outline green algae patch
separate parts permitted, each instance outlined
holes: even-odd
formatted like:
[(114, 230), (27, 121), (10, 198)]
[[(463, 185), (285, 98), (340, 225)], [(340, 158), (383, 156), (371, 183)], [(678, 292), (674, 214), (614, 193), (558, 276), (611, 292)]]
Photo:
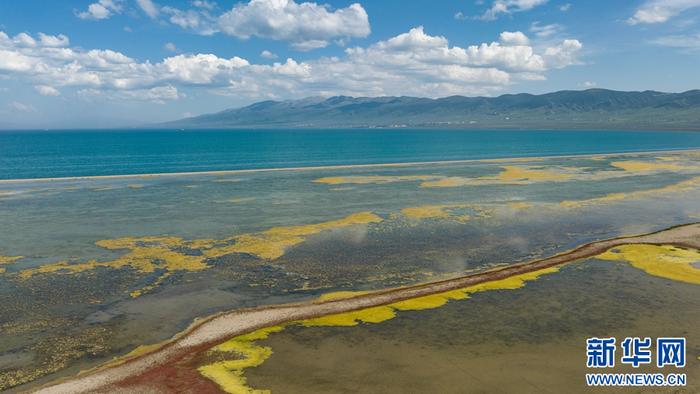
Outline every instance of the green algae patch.
[[(254, 343), (267, 338), (272, 333), (281, 331), (288, 325), (298, 324), (304, 327), (334, 326), (339, 327), (357, 326), (361, 323), (381, 323), (397, 316), (397, 311), (416, 311), (441, 307), (451, 300), (463, 300), (469, 298), (470, 294), (484, 291), (517, 289), (522, 287), (529, 281), (536, 280), (542, 275), (558, 272), (559, 267), (549, 268), (463, 288), (401, 301), (387, 305), (372, 307), (360, 310), (323, 316), (282, 325), (260, 329), (248, 334), (237, 336), (211, 349), (208, 353), (209, 357), (235, 355), (234, 359), (226, 359), (201, 366), (197, 369), (202, 375), (217, 383), (223, 391), (233, 394), (258, 394), (269, 393), (269, 390), (260, 390), (249, 387), (244, 373), (245, 369), (259, 366), (274, 353), (271, 348)], [(346, 299), (372, 293), (367, 291), (339, 291), (319, 296), (321, 301)]]
[(700, 251), (692, 249), (685, 249), (667, 245), (631, 244), (613, 248), (597, 256), (599, 259), (611, 261), (620, 261), (627, 262), (632, 266), (642, 270), (651, 275), (682, 282), (700, 285), (700, 269), (692, 265), (700, 261)]

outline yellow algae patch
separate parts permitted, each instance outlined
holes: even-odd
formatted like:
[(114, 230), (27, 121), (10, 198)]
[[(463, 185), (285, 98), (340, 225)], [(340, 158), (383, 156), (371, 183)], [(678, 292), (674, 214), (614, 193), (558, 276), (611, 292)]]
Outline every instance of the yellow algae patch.
[[(433, 309), (444, 305), (450, 300), (461, 300), (469, 298), (470, 294), (482, 291), (508, 289), (516, 289), (524, 286), (526, 282), (534, 280), (545, 274), (553, 273), (558, 271), (558, 266), (546, 269), (459, 289), (397, 302), (389, 305), (373, 307), (361, 310), (330, 315), (295, 322), (305, 327), (328, 326), (355, 326), (361, 323), (379, 323), (396, 317), (396, 311)], [(233, 360), (218, 361), (198, 368), (199, 372), (219, 385), (221, 389), (229, 393), (258, 394), (269, 392), (265, 390), (257, 390), (249, 387), (243, 374), (245, 369), (259, 366), (273, 353), (271, 348), (254, 344), (255, 341), (267, 338), (270, 333), (281, 331), (286, 326), (275, 326), (255, 331), (249, 334), (238, 336), (210, 350), (210, 355), (219, 352), (233, 352), (239, 357)], [(371, 292), (359, 291), (341, 291), (322, 295), (318, 300), (330, 300), (348, 298)]]
[(218, 384), (221, 389), (228, 393), (237, 394), (258, 394), (269, 393), (269, 390), (256, 390), (248, 387), (246, 379), (243, 375), (244, 369), (260, 366), (272, 353), (272, 349), (268, 347), (257, 345), (255, 341), (267, 338), (270, 333), (283, 330), (283, 326), (274, 326), (255, 331), (251, 333), (235, 337), (211, 349), (209, 353), (232, 353), (236, 354), (238, 358), (231, 360), (225, 360), (216, 362), (199, 367), (198, 370), (201, 374)]
[[(91, 260), (84, 262), (72, 262), (62, 261), (20, 271), (17, 275), (22, 279), (28, 279), (37, 274), (72, 274), (97, 269), (101, 267), (114, 269), (129, 268), (143, 274), (158, 273), (159, 275), (154, 282), (140, 289), (130, 292), (131, 297), (138, 297), (154, 289), (175, 272), (186, 271), (193, 272), (210, 268), (205, 260), (234, 253), (247, 253), (262, 259), (274, 259), (282, 256), (287, 248), (302, 242), (309, 236), (323, 231), (355, 225), (374, 223), (382, 221), (380, 217), (370, 212), (360, 212), (337, 220), (307, 225), (276, 227), (260, 233), (244, 234), (221, 240), (204, 239), (186, 240), (175, 236), (128, 237), (96, 241), (96, 245), (106, 249), (127, 251), (124, 255), (110, 261)], [(5, 268), (0, 268), (0, 273), (5, 272)]]
[[(14, 263), (14, 262), (23, 258), (23, 256), (4, 256), (0, 255), (0, 265), (4, 265)], [(0, 267), (0, 273), (5, 273), (6, 269), (2, 267)]]
[(140, 189), (144, 187), (144, 185), (142, 184), (130, 184), (126, 186), (131, 189)]
[(691, 264), (700, 262), (700, 251), (692, 249), (684, 249), (667, 245), (631, 244), (613, 248), (595, 257), (600, 259), (612, 261), (623, 261), (627, 262), (634, 267), (642, 270), (651, 275), (692, 284), (700, 284), (700, 268), (695, 267)]
[(145, 293), (149, 292), (160, 285), (167, 278), (171, 275), (171, 272), (165, 272), (164, 274), (159, 277), (152, 283), (142, 288), (131, 292), (130, 295), (132, 298), (136, 298), (144, 294)]
[(563, 181), (569, 180), (575, 175), (567, 172), (575, 169), (571, 168), (558, 168), (558, 170), (544, 169), (542, 167), (524, 166), (503, 166), (501, 172), (494, 176), (487, 176), (474, 178), (454, 177), (446, 177), (422, 182), (421, 187), (431, 188), (432, 187), (454, 187), (470, 185), (505, 184), (521, 185), (534, 182)]
[(233, 253), (245, 253), (254, 255), (260, 258), (272, 260), (281, 257), (287, 248), (303, 242), (307, 236), (317, 234), (323, 231), (351, 226), (381, 222), (382, 218), (370, 212), (360, 212), (346, 217), (342, 219), (314, 224), (294, 226), (274, 227), (261, 233), (245, 234), (231, 238), (234, 243), (228, 246), (216, 247), (204, 251), (205, 257), (215, 257)]
[(567, 200), (560, 202), (561, 206), (569, 208), (578, 208), (587, 206), (615, 201), (631, 199), (637, 199), (667, 193), (680, 193), (695, 190), (700, 184), (700, 177), (695, 177), (688, 180), (673, 184), (660, 188), (629, 192), (613, 193), (601, 197), (583, 200)]
[(436, 187), (457, 187), (462, 186), (471, 185), (475, 183), (473, 178), (455, 177), (448, 177), (442, 179), (422, 182), (419, 186), (427, 188)]
[(402, 209), (401, 211), (403, 215), (409, 218), (418, 219), (443, 218), (453, 218), (456, 220), (465, 222), (465, 221), (469, 220), (469, 215), (453, 215), (447, 210), (454, 209), (466, 208), (470, 205), (460, 204), (447, 204), (443, 205), (426, 205), (415, 207), (410, 207)]
[(396, 315), (393, 308), (386, 306), (379, 306), (356, 311), (337, 314), (324, 316), (316, 318), (304, 320), (299, 323), (307, 327), (318, 326), (355, 326), (361, 322), (370, 323), (379, 323), (394, 318)]
[(202, 256), (188, 255), (171, 249), (183, 245), (183, 239), (176, 237), (156, 237), (128, 238), (109, 239), (96, 242), (98, 246), (109, 249), (131, 249), (128, 253), (112, 261), (101, 262), (92, 260), (82, 263), (59, 262), (21, 271), (19, 274), (21, 278), (26, 279), (36, 274), (43, 273), (54, 273), (58, 272), (75, 273), (95, 269), (99, 267), (114, 268), (130, 267), (142, 273), (151, 273), (157, 270), (163, 270), (167, 272), (180, 271), (198, 271), (208, 268)]
[(513, 276), (505, 279), (488, 282), (460, 289), (402, 301), (388, 305), (391, 307), (400, 310), (419, 310), (436, 308), (444, 305), (450, 300), (456, 300), (467, 299), (472, 294), (483, 291), (496, 290), (517, 289), (523, 287), (527, 281), (537, 280), (541, 275), (558, 272), (559, 267), (552, 267), (546, 269), (524, 274)]
[(234, 198), (226, 200), (217, 201), (215, 202), (238, 204), (246, 202), (253, 201), (257, 198), (254, 197), (244, 197), (240, 198)]
[[(247, 253), (265, 259), (274, 259), (283, 255), (286, 248), (303, 242), (305, 237), (327, 230), (362, 224), (376, 223), (382, 221), (380, 217), (370, 212), (360, 212), (341, 219), (315, 224), (272, 228), (261, 233), (245, 234), (222, 240), (198, 239), (189, 241), (175, 236), (147, 237), (127, 237), (97, 241), (95, 245), (112, 250), (128, 250), (128, 252), (114, 260), (108, 261), (91, 260), (82, 263), (58, 262), (18, 272), (21, 279), (26, 279), (40, 273), (77, 273), (102, 267), (115, 269), (129, 267), (141, 273), (164, 272), (154, 285), (132, 292), (132, 296), (137, 296), (151, 289), (172, 273), (178, 271), (199, 271), (207, 268), (206, 259), (233, 253)], [(187, 254), (187, 248), (192, 251)]]
[(676, 164), (670, 163), (662, 163), (643, 161), (638, 161), (631, 160), (627, 161), (619, 161), (611, 162), (610, 165), (614, 167), (622, 169), (626, 171), (633, 172), (647, 172), (663, 170), (675, 171), (685, 169), (681, 166)]
[(430, 175), (416, 175), (396, 176), (374, 175), (368, 175), (366, 176), (348, 176), (326, 177), (316, 179), (312, 182), (332, 185), (347, 184), (378, 184), (399, 182), (408, 181), (426, 181), (444, 178), (442, 176)]
[(532, 167), (508, 166), (504, 166), (502, 172), (498, 174), (495, 178), (505, 182), (556, 181), (566, 180), (574, 176), (571, 174), (549, 170), (541, 169), (536, 169)]
[(524, 202), (508, 202), (508, 206), (511, 208), (516, 209), (527, 209), (532, 207), (532, 204)]
[(361, 295), (370, 293), (370, 291), (337, 291), (323, 294), (318, 297), (318, 301), (323, 301), (343, 299), (350, 298)]

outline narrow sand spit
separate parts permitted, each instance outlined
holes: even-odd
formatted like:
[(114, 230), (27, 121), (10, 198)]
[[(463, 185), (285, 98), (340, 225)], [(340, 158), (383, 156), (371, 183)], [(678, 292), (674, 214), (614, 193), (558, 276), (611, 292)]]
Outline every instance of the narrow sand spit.
[[(378, 291), (342, 299), (269, 306), (225, 312), (195, 321), (189, 328), (161, 345), (137, 355), (119, 360), (80, 374), (73, 378), (52, 383), (34, 391), (40, 393), (132, 392), (186, 391), (190, 388), (169, 387), (169, 378), (177, 376), (182, 380), (184, 368), (199, 353), (231, 338), (261, 328), (296, 321), (394, 303), (398, 301), (449, 291), (543, 269), (598, 255), (614, 247), (629, 244), (663, 244), (700, 249), (700, 222), (675, 227), (649, 234), (617, 238), (593, 242), (563, 253), (539, 260), (509, 266), (481, 273), (435, 282)], [(196, 370), (191, 368), (193, 382), (199, 380), (199, 385), (195, 391), (216, 391), (213, 387), (198, 379)]]

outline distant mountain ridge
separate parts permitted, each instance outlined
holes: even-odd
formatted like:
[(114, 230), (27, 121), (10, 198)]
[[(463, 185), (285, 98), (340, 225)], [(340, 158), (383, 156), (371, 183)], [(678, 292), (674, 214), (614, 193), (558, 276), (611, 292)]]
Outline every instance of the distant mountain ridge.
[(435, 99), (411, 97), (358, 97), (338, 96), (327, 98), (315, 97), (284, 101), (263, 101), (247, 106), (156, 125), (156, 127), (179, 128), (360, 128), (387, 127), (504, 129), (553, 129), (617, 129), (700, 130), (700, 90), (692, 90), (681, 93), (666, 93), (654, 91), (628, 92), (599, 89), (589, 89), (581, 91), (561, 91), (539, 95), (527, 94), (508, 94), (495, 97), (475, 97), (453, 96)]

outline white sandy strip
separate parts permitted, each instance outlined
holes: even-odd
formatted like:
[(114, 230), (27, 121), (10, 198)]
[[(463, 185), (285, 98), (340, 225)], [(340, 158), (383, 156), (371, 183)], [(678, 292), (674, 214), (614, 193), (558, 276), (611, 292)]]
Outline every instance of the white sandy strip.
[[(475, 284), (497, 280), (562, 264), (597, 255), (613, 247), (632, 243), (672, 244), (700, 249), (700, 222), (676, 227), (650, 234), (597, 241), (551, 257), (527, 263), (513, 265), (491, 271), (436, 282), (379, 291), (346, 299), (300, 303), (248, 309), (222, 313), (193, 323), (190, 328), (176, 336), (160, 348), (121, 363), (115, 363), (83, 373), (69, 380), (56, 382), (35, 391), (39, 393), (66, 393), (113, 392), (117, 389), (109, 386), (132, 377), (136, 377), (152, 368), (168, 364), (179, 357), (205, 345), (214, 345), (235, 336), (250, 332), (257, 329), (289, 322), (383, 305), (418, 297), (467, 287)], [(129, 387), (127, 391), (145, 391), (155, 388), (139, 387)]]
[(642, 151), (611, 153), (559, 155), (553, 156), (532, 156), (477, 159), (393, 163), (369, 164), (338, 165), (278, 168), (250, 169), (233, 170), (205, 171), (161, 173), (108, 175), (38, 178), (8, 179), (0, 179), (0, 184), (10, 184), (40, 182), (71, 181), (96, 180), (113, 180), (139, 178), (177, 177), (184, 176), (206, 176), (229, 175), (264, 172), (281, 172), (288, 171), (293, 172), (306, 171), (335, 170), (363, 168), (407, 167), (412, 166), (479, 163), (493, 163), (513, 161), (521, 161), (547, 159), (556, 159), (598, 157), (625, 156), (644, 154), (663, 154), (700, 152), (700, 149), (679, 149), (675, 150)]

